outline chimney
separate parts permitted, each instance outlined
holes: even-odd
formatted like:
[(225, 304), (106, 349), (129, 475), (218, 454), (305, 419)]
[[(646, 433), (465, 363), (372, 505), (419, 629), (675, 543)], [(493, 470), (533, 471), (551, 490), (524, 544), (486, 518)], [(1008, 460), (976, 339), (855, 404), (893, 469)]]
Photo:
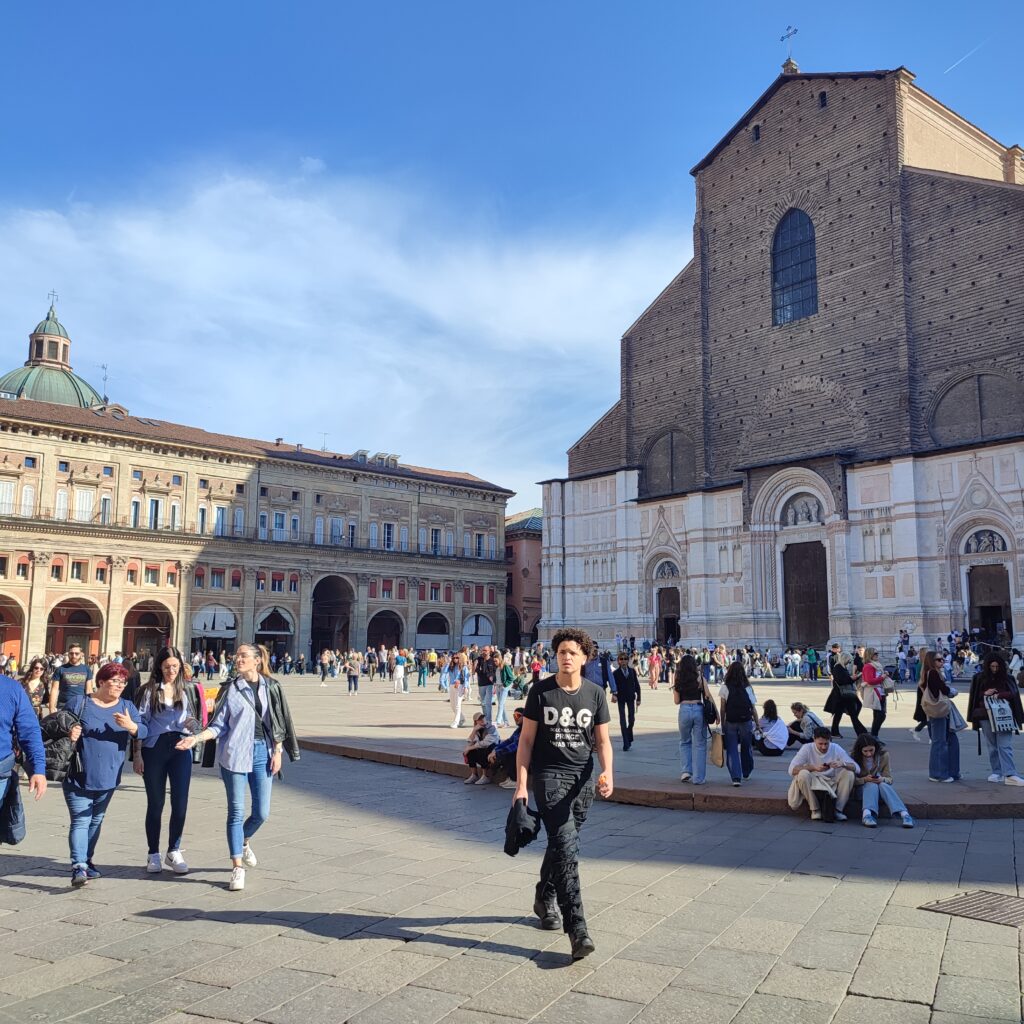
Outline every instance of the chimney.
[(283, 442), (283, 437), (279, 437), (275, 439), (275, 444), (276, 446), (280, 446)]

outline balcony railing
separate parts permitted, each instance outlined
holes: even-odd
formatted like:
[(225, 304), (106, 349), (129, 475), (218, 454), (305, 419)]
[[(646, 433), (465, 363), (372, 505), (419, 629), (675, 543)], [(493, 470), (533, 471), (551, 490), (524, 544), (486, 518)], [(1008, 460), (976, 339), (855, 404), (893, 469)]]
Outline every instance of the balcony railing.
[(429, 546), (423, 549), (411, 545), (404, 549), (397, 545), (386, 548), (380, 544), (373, 546), (349, 541), (348, 536), (332, 534), (318, 538), (316, 532), (268, 527), (257, 527), (239, 530), (225, 525), (209, 524), (205, 530), (200, 530), (196, 522), (154, 527), (143, 521), (133, 522), (131, 516), (118, 516), (95, 513), (87, 518), (76, 516), (73, 511), (58, 515), (54, 509), (38, 509), (28, 516), (23, 516), (14, 511), (0, 509), (0, 522), (11, 521), (113, 530), (121, 530), (150, 537), (183, 536), (200, 537), (221, 541), (253, 542), (306, 547), (340, 549), (363, 552), (421, 558), (457, 560), (475, 562), (500, 563), (504, 561), (504, 553), (490, 557), (486, 552), (481, 555)]

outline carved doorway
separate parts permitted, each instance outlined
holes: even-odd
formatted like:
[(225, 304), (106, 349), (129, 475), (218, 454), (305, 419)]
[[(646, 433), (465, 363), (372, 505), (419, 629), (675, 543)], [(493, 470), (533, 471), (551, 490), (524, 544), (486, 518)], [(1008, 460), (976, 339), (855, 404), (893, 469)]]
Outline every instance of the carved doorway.
[(820, 541), (789, 544), (783, 552), (783, 568), (786, 632), (785, 641), (790, 645), (823, 647), (829, 640), (829, 614), (826, 549)]
[(1011, 640), (1013, 636), (1009, 575), (1005, 564), (973, 565), (968, 569), (969, 602), (969, 625), (971, 629), (980, 629), (982, 638), (995, 642), (1004, 631)]
[(679, 639), (680, 598), (678, 587), (673, 586), (659, 588), (656, 595), (657, 601), (657, 619), (656, 638), (658, 643), (673, 643)]

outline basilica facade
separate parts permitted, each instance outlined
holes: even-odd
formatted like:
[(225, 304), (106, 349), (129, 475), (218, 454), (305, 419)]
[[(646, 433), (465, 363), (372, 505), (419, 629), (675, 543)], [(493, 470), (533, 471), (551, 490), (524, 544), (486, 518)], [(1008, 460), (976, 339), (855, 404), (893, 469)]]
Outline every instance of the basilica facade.
[(314, 659), (322, 649), (385, 644), (441, 650), (504, 639), (506, 591), (505, 510), (510, 491), (466, 473), (408, 465), (391, 453), (362, 450), (349, 454), (306, 449), (300, 444), (236, 437), (138, 415), (107, 399), (71, 370), (70, 340), (53, 307), (31, 334), (26, 364), (0, 377), (0, 649), (20, 660), (77, 644), (89, 655), (138, 652), (143, 657), (169, 641), (186, 650), (232, 652), (238, 643), (257, 639), (281, 654)]
[(545, 481), (541, 638), (565, 624), (579, 624), (607, 643), (617, 634), (652, 640), (767, 645), (865, 641), (889, 650), (901, 628), (918, 640), (969, 627), (1004, 639), (1024, 622), (1024, 150), (1003, 145), (920, 89), (909, 70), (806, 74), (789, 60), (778, 77), (695, 168), (694, 256), (622, 337), (620, 398), (569, 451), (567, 477)]

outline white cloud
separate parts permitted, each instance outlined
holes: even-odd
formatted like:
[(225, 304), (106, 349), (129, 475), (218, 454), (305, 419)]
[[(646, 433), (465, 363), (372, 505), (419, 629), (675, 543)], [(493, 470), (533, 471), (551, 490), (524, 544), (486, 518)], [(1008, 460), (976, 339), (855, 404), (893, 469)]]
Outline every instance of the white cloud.
[(578, 230), (504, 232), (424, 191), (329, 174), (316, 158), (304, 158), (301, 179), (230, 175), (193, 181), (143, 203), (80, 203), (62, 210), (0, 208), (0, 309), (6, 365), (17, 365), (51, 287), (61, 292), (60, 313), (72, 338), (75, 370), (99, 387), (101, 362), (110, 364), (110, 395), (136, 412), (243, 435), (292, 440), (319, 447), (323, 430), (333, 450), (386, 450), (412, 463), (468, 471), (519, 491), (513, 510), (539, 501), (535, 480), (565, 473), (565, 449), (614, 401), (618, 390), (618, 338), (689, 256), (689, 235), (683, 224), (656, 225), (624, 235)]

